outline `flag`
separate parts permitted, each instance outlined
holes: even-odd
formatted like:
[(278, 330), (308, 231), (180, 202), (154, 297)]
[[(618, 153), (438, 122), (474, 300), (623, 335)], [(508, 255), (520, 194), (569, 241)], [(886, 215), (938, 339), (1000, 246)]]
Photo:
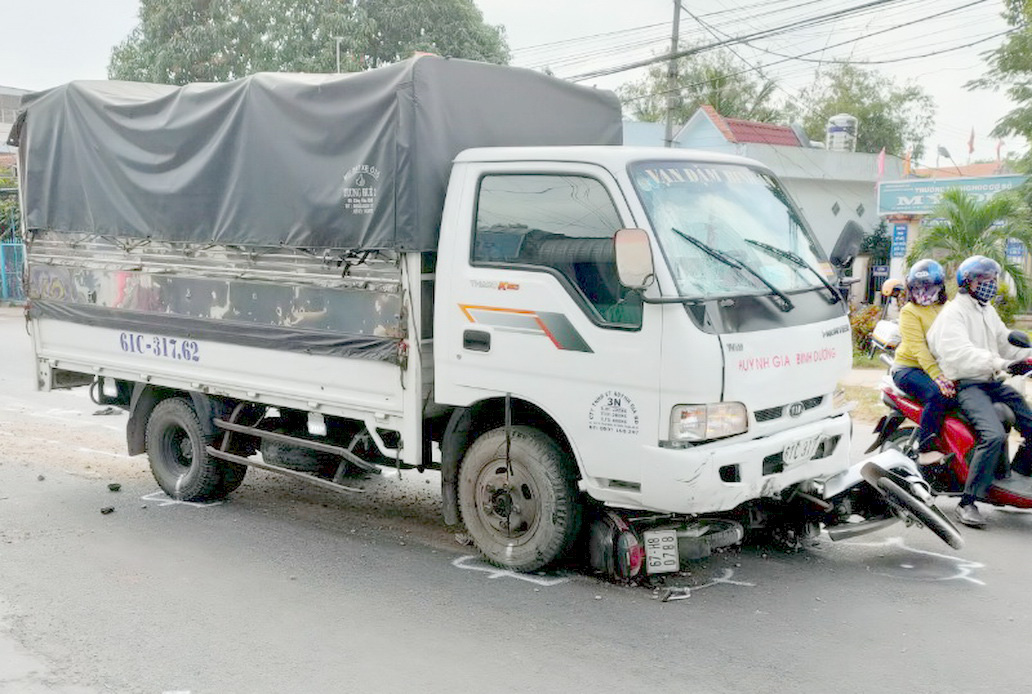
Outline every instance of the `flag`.
[(903, 176), (906, 177), (910, 175), (911, 171), (911, 151), (908, 150), (905, 154), (904, 158), (903, 167)]
[(883, 147), (880, 152), (877, 159), (878, 167), (878, 178), (881, 179), (884, 173), (886, 151), (884, 147)]
[(973, 153), (974, 149), (975, 132), (973, 127), (972, 127), (970, 135), (968, 142), (968, 147), (969, 155)]

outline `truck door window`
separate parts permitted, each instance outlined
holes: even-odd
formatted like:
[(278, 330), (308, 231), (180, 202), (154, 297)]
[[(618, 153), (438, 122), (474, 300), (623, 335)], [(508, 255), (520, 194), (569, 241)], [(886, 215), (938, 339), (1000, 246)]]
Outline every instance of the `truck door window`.
[(574, 296), (583, 304), (595, 322), (618, 326), (638, 326), (641, 320), (641, 303), (638, 294), (628, 292), (620, 286), (616, 272), (613, 237), (622, 224), (616, 208), (607, 190), (597, 179), (578, 175), (531, 174), (486, 175), (480, 181), (472, 255), (474, 264), (531, 266), (557, 274)]

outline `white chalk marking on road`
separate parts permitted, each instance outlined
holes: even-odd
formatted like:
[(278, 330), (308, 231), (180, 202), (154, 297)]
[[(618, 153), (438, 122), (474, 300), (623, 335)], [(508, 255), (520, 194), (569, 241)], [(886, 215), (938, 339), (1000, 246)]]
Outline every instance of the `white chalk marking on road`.
[(691, 586), (691, 590), (697, 590), (714, 586), (720, 584), (724, 584), (747, 587), (755, 587), (756, 583), (742, 581), (732, 580), (734, 575), (734, 570), (729, 568), (723, 568), (723, 577), (716, 577), (712, 578), (706, 583), (696, 586)]
[[(954, 565), (957, 573), (939, 577), (926, 577), (911, 575), (901, 575), (872, 571), (877, 575), (905, 580), (928, 581), (936, 582), (957, 580), (966, 581), (981, 586), (986, 586), (985, 582), (978, 579), (972, 575), (975, 570), (985, 568), (985, 564), (953, 556), (930, 551), (913, 548), (906, 545), (902, 537), (894, 536), (879, 542), (861, 542), (851, 541), (843, 544), (870, 547), (895, 547), (921, 555), (937, 558)], [(915, 565), (901, 564), (902, 568), (913, 569)]]
[(569, 582), (569, 577), (547, 577), (524, 574), (486, 564), (473, 555), (468, 555), (457, 558), (451, 562), (456, 568), (484, 572), (488, 574), (487, 578), (492, 579), (506, 577), (520, 580), (544, 587), (550, 587)]
[(109, 451), (105, 451), (84, 447), (79, 447), (76, 451), (82, 452), (98, 454), (105, 455), (117, 458), (126, 459), (131, 459), (131, 457), (127, 455), (118, 453), (114, 453)]
[(178, 505), (184, 505), (196, 508), (203, 508), (223, 504), (225, 501), (199, 502), (191, 502), (178, 500), (170, 497), (162, 491), (158, 491), (141, 497), (141, 500), (157, 503), (159, 507)]

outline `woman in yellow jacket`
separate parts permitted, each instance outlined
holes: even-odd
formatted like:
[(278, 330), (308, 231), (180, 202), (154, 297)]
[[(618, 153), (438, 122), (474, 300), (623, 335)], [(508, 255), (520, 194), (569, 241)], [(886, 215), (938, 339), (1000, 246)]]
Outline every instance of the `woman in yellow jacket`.
[(918, 439), (919, 462), (926, 464), (937, 461), (943, 455), (937, 451), (937, 436), (942, 426), (946, 411), (955, 404), (956, 387), (954, 383), (943, 375), (926, 342), (926, 333), (946, 302), (945, 274), (941, 265), (934, 260), (922, 259), (909, 269), (906, 282), (908, 301), (900, 311), (899, 324), (902, 339), (896, 351), (894, 363), (891, 372), (894, 383), (902, 390), (922, 403), (923, 409), (919, 424)]

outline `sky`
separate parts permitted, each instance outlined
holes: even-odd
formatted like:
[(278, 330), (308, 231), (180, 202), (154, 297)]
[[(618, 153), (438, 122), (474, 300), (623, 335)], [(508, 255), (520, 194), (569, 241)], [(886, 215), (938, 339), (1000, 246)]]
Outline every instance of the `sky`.
[[(983, 73), (986, 65), (980, 54), (999, 45), (1003, 38), (991, 36), (1008, 28), (1001, 18), (1002, 0), (889, 0), (856, 16), (840, 18), (736, 47), (743, 71), (761, 67), (780, 83), (779, 100), (796, 99), (800, 89), (812, 82), (817, 64), (782, 58), (810, 52), (809, 60), (889, 60), (949, 49), (979, 40), (979, 44), (923, 58), (876, 65), (880, 72), (901, 84), (909, 80), (919, 83), (937, 102), (934, 132), (925, 143), (926, 163), (933, 164), (937, 146), (945, 146), (959, 165), (969, 160), (968, 143), (973, 128), (975, 134), (973, 160), (995, 158), (997, 139), (988, 135), (998, 119), (1014, 106), (1005, 95), (986, 91), (970, 92), (962, 86)], [(559, 77), (567, 78), (657, 55), (669, 49), (673, 0), (475, 0), (489, 24), (504, 25), (515, 65), (536, 68), (547, 66)], [(78, 79), (104, 79), (112, 47), (124, 39), (137, 23), (138, 0), (34, 0), (30, 2), (6, 3), (2, 15), (7, 30), (0, 44), (0, 86), (36, 90)], [(726, 35), (738, 36), (870, 2), (858, 0), (683, 0), (681, 22), (682, 42), (711, 42)], [(585, 80), (581, 83), (612, 89), (641, 75), (640, 70)], [(1004, 141), (1003, 152), (1026, 150), (1026, 142), (1012, 138)]]

